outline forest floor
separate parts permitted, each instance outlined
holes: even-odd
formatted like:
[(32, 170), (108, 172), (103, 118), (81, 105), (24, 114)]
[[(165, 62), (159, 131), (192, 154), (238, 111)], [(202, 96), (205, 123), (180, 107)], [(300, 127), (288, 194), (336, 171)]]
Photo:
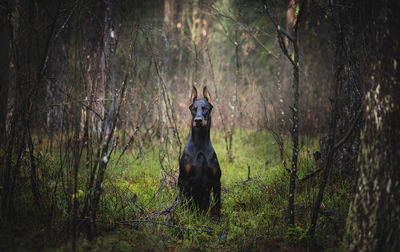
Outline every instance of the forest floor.
[[(212, 142), (218, 156), (222, 172), (222, 203), (221, 218), (217, 220), (203, 214), (199, 214), (179, 205), (171, 215), (159, 215), (160, 212), (172, 203), (177, 193), (176, 181), (173, 176), (167, 176), (161, 171), (158, 150), (149, 148), (141, 158), (138, 152), (124, 154), (116, 166), (116, 160), (120, 153), (116, 152), (110, 162), (104, 184), (104, 191), (97, 224), (98, 236), (90, 242), (86, 239), (84, 233), (80, 233), (77, 248), (81, 251), (100, 251), (111, 250), (120, 251), (165, 250), (172, 251), (181, 250), (240, 251), (244, 250), (269, 251), (308, 251), (340, 248), (351, 192), (351, 184), (338, 179), (332, 179), (326, 189), (315, 236), (312, 240), (306, 235), (314, 200), (317, 194), (320, 174), (297, 185), (295, 198), (296, 212), (296, 226), (287, 227), (286, 213), (288, 197), (289, 176), (280, 162), (278, 146), (270, 134), (262, 131), (235, 131), (233, 148), (234, 158), (230, 161), (226, 153), (223, 132), (212, 131)], [(56, 239), (60, 242), (48, 242), (49, 237), (62, 235), (62, 229), (53, 229), (37, 235), (30, 234), (17, 236), (14, 229), (8, 232), (4, 226), (0, 234), (0, 242), (6, 242), (10, 246), (3, 245), (3, 249), (7, 250), (14, 246), (24, 249), (57, 250), (71, 250), (71, 239)], [(312, 156), (312, 152), (319, 149), (318, 140), (314, 137), (302, 137), (300, 141), (299, 168), (298, 175), (300, 179), (306, 174), (318, 168)], [(291, 151), (288, 141), (285, 147), (288, 164)], [(170, 164), (176, 171), (178, 164), (177, 160), (175, 164)]]

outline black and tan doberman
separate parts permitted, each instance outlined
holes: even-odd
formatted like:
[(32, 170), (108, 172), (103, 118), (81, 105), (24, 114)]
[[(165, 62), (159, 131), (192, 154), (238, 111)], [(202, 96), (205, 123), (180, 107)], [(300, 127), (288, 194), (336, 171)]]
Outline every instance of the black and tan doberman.
[(180, 165), (178, 184), (181, 196), (185, 199), (196, 204), (200, 210), (206, 212), (210, 205), (211, 190), (213, 192), (214, 202), (211, 212), (212, 215), (219, 216), (221, 207), (221, 172), (217, 157), (211, 142), (210, 136), (211, 118), (211, 112), (213, 107), (210, 95), (206, 87), (204, 87), (203, 92), (204, 99), (197, 99), (197, 89), (193, 87), (189, 108), (192, 115), (191, 132), (179, 163), (179, 167)]

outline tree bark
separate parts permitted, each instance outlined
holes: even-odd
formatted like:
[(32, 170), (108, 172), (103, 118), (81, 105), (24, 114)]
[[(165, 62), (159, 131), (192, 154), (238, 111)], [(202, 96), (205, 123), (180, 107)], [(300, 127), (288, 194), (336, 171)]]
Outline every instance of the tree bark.
[[(9, 34), (10, 36), (8, 16), (8, 9), (0, 12), (0, 37), (2, 38), (0, 41), (0, 95), (1, 99), (0, 104), (0, 149), (6, 146), (6, 123), (8, 100), (9, 75), (10, 53), (10, 41)], [(0, 162), (3, 163), (3, 158)]]
[[(29, 105), (34, 73), (32, 70), (36, 68), (33, 49), (33, 45), (28, 38), (32, 38), (33, 34), (33, 22), (35, 15), (32, 1), (22, 1), (13, 5), (19, 12), (19, 16), (14, 20), (13, 25), (17, 27), (12, 37), (15, 38), (13, 48), (15, 60), (16, 77), (15, 94), (15, 109), (11, 121), (10, 133), (8, 139), (7, 154), (4, 176), (4, 186), (2, 203), (3, 215), (11, 219), (15, 216), (14, 201), (14, 193), (19, 189), (15, 187), (20, 173), (20, 168), (23, 151), (26, 145), (26, 132), (27, 128), (25, 124), (28, 117)], [(13, 160), (17, 160), (13, 165)]]
[(62, 32), (59, 39), (54, 43), (54, 48), (49, 56), (49, 64), (45, 71), (43, 78), (43, 83), (46, 88), (46, 101), (49, 109), (46, 112), (46, 122), (47, 128), (50, 133), (49, 140), (49, 149), (52, 153), (53, 138), (53, 134), (61, 131), (63, 120), (63, 111), (64, 107), (63, 102), (63, 90), (66, 90), (67, 83), (69, 76), (68, 66), (69, 42), (69, 34), (66, 32)]
[(177, 75), (180, 71), (180, 67), (179, 67), (182, 56), (182, 40), (184, 27), (183, 26), (183, 20), (184, 0), (164, 0), (164, 29), (166, 38), (165, 53), (164, 61), (167, 78), (176, 79), (178, 78)]
[(342, 138), (350, 128), (354, 120), (357, 120), (356, 124), (347, 140), (335, 153), (335, 166), (334, 173), (342, 175), (342, 178), (354, 178), (355, 172), (355, 167), (358, 156), (360, 141), (360, 132), (362, 120), (358, 120), (357, 116), (361, 106), (361, 82), (359, 68), (360, 42), (359, 30), (355, 25), (353, 18), (359, 11), (357, 6), (345, 0), (337, 0), (333, 2), (333, 8), (335, 27), (337, 32), (336, 45), (336, 71), (335, 80), (340, 87), (340, 91), (338, 103), (338, 115), (336, 123), (336, 135), (338, 139)]
[[(332, 107), (327, 140), (321, 148), (323, 155), (323, 171), (318, 194), (314, 204), (309, 231), (309, 235), (314, 235), (321, 204), (322, 202), (325, 188), (328, 182), (329, 176), (335, 162), (334, 156), (336, 154), (337, 162), (346, 160), (354, 166), (358, 153), (358, 132), (355, 128), (359, 130), (360, 120), (358, 120), (358, 109), (355, 104), (360, 106), (361, 100), (356, 94), (360, 93), (359, 86), (361, 80), (345, 77), (350, 77), (358, 76), (358, 70), (353, 59), (355, 57), (353, 52), (348, 48), (351, 39), (355, 39), (354, 34), (354, 23), (346, 19), (352, 19), (348, 16), (353, 10), (354, 6), (351, 8), (345, 5), (344, 1), (333, 1), (332, 12), (336, 32), (333, 38), (335, 49), (334, 69), (335, 69), (333, 88)], [(346, 139), (347, 146), (354, 146), (353, 152), (343, 147), (346, 144), (341, 144), (341, 153), (335, 154), (338, 138), (346, 134), (345, 130), (351, 130), (351, 136)], [(350, 110), (356, 110), (351, 114), (357, 126), (349, 127), (352, 123), (349, 119), (350, 114), (346, 114), (343, 110), (350, 112)], [(355, 50), (355, 46), (350, 47)]]
[(107, 89), (106, 76), (106, 67), (105, 42), (104, 40), (109, 33), (107, 25), (106, 9), (106, 5), (104, 1), (98, 1), (92, 0), (87, 2), (90, 7), (87, 13), (87, 17), (85, 21), (85, 48), (84, 55), (86, 55), (86, 78), (88, 86), (87, 93), (87, 99), (93, 101), (91, 109), (94, 113), (90, 113), (90, 120), (89, 124), (91, 128), (89, 131), (97, 133), (99, 141), (104, 132), (106, 124), (104, 120), (107, 113), (105, 97)]
[[(292, 91), (293, 93), (293, 104), (291, 108), (292, 112), (292, 129), (291, 131), (293, 144), (291, 166), (290, 172), (288, 206), (288, 225), (294, 225), (295, 221), (295, 206), (294, 202), (295, 196), (295, 190), (297, 174), (299, 149), (298, 145), (299, 135), (299, 115), (298, 111), (299, 105), (299, 58), (298, 35), (299, 22), (303, 20), (302, 19), (304, 9), (305, 1), (299, 1), (299, 11), (297, 15), (295, 15), (295, 21), (289, 31), (283, 29), (272, 16), (266, 1), (264, 1), (264, 6), (278, 33), (278, 37), (279, 45), (283, 53), (291, 64), (293, 71)], [(289, 44), (293, 46), (293, 58), (289, 52), (288, 47), (284, 40), (288, 38)], [(292, 8), (296, 7), (294, 2), (291, 7)]]
[(400, 110), (400, 89), (399, 80), (400, 74), (398, 66), (400, 51), (400, 40), (398, 30), (400, 26), (400, 21), (397, 16), (400, 11), (398, 1), (385, 1), (356, 1), (355, 5), (359, 6), (360, 16), (358, 25), (362, 32), (363, 48), (361, 70), (363, 97), (364, 97), (363, 110), (365, 123), (361, 140), (361, 150), (359, 174), (354, 198), (350, 206), (346, 227), (345, 246), (352, 251), (400, 251), (400, 144), (400, 122), (399, 118)]
[[(293, 102), (292, 113), (292, 117), (293, 123), (291, 132), (292, 136), (293, 145), (291, 165), (291, 170), (289, 186), (288, 210), (289, 214), (289, 225), (294, 225), (295, 220), (294, 219), (295, 214), (294, 213), (295, 209), (294, 204), (297, 167), (298, 154), (299, 150), (298, 145), (299, 133), (298, 129), (299, 123), (298, 111), (299, 97), (299, 52), (297, 36), (297, 23), (295, 28), (294, 22), (295, 12), (295, 8), (296, 4), (294, 0), (291, 0), (287, 13), (287, 24), (290, 25), (290, 35), (294, 35), (295, 39), (291, 42), (293, 43), (294, 62), (292, 62), (293, 74), (292, 90), (294, 99)], [(289, 15), (293, 15), (293, 17), (289, 17)], [(288, 40), (287, 36), (285, 39)]]
[[(116, 93), (115, 59), (115, 38), (112, 15), (113, 5), (112, 0), (107, 0), (104, 2), (105, 6), (103, 16), (104, 23), (102, 26), (104, 30), (102, 31), (104, 46), (104, 52), (101, 61), (105, 58), (109, 59), (101, 63), (106, 67), (102, 70), (108, 69), (109, 77), (103, 80), (108, 84), (103, 84), (110, 86), (106, 90), (112, 89), (112, 97), (109, 108), (107, 107), (108, 103), (103, 102), (104, 118), (102, 129), (104, 129), (103, 137), (101, 147), (101, 154), (96, 157), (101, 160), (98, 164), (98, 169), (94, 188), (89, 189), (92, 193), (93, 191), (90, 210), (91, 211), (90, 215), (91, 223), (94, 224), (96, 220), (96, 216), (99, 206), (100, 198), (103, 191), (103, 183), (106, 169), (112, 152), (114, 137), (113, 139), (117, 118), (118, 112), (115, 111)], [(88, 237), (91, 238), (92, 232), (89, 227)], [(104, 98), (108, 96), (110, 92), (105, 92)], [(96, 172), (94, 168), (93, 175)], [(100, 74), (104, 75), (104, 71)], [(94, 181), (90, 181), (91, 185)], [(102, 10), (98, 9), (99, 13)]]

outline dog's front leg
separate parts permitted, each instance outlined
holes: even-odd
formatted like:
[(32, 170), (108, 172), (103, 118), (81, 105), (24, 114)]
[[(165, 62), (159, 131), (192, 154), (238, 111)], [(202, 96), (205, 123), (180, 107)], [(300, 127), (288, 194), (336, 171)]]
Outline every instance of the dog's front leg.
[(211, 210), (211, 215), (219, 218), (220, 217), (221, 205), (221, 183), (219, 179), (213, 183), (213, 189), (214, 205)]

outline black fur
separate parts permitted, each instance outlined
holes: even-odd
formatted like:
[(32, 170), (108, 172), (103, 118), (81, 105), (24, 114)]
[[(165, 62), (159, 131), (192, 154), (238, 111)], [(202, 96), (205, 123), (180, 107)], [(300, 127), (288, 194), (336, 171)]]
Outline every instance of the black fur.
[(192, 99), (191, 100), (192, 103), (189, 108), (192, 114), (191, 132), (187, 143), (185, 147), (179, 164), (180, 168), (178, 183), (181, 195), (190, 202), (194, 202), (202, 211), (207, 211), (210, 205), (210, 195), (212, 190), (215, 201), (211, 213), (218, 216), (220, 215), (221, 203), (221, 185), (220, 180), (221, 176), (221, 172), (216, 154), (211, 143), (210, 135), (211, 119), (211, 111), (213, 107), (206, 86), (203, 91), (204, 99), (200, 100), (197, 99), (197, 90), (193, 87)]

